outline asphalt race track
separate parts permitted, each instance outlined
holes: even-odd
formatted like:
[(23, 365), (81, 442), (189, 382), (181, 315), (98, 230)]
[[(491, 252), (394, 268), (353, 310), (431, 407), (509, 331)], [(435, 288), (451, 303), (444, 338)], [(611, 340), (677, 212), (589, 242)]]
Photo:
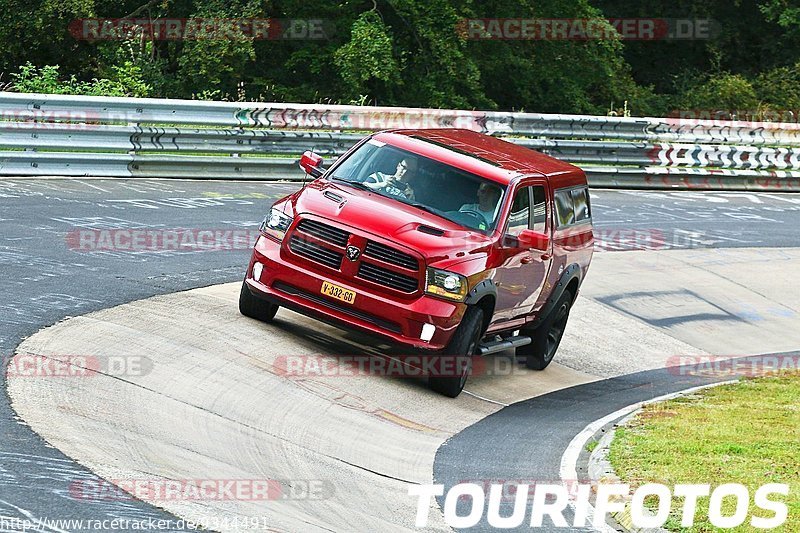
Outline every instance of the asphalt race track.
[[(58, 320), (138, 299), (239, 278), (248, 250), (207, 253), (120, 254), (113, 252), (80, 253), (67, 250), (66, 234), (80, 227), (187, 227), (236, 228), (257, 226), (260, 214), (272, 199), (297, 188), (293, 185), (269, 185), (246, 183), (103, 180), (0, 180), (0, 255), (2, 294), (0, 309), (0, 351), (7, 358), (23, 338)], [(130, 517), (137, 518), (170, 518), (151, 507), (133, 502), (78, 501), (68, 496), (69, 483), (92, 476), (18, 422), (3, 393), (0, 403), (0, 454), (0, 516), (77, 519)], [(231, 196), (251, 194), (257, 198), (237, 199)], [(217, 200), (213, 196), (223, 194), (231, 195)]]
[[(237, 315), (235, 300), (249, 253), (246, 244), (225, 250), (81, 251), (73, 237), (82, 229), (196, 229), (253, 231), (272, 201), (298, 185), (200, 181), (27, 179), (0, 181), (0, 285), (0, 354), (10, 357), (17, 350), (61, 359), (66, 354), (147, 354), (148, 371), (121, 379), (99, 372), (95, 379), (9, 377), (14, 413), (5, 394), (0, 400), (0, 516), (90, 519), (127, 517), (171, 519), (167, 511), (195, 519), (222, 514), (243, 517), (266, 515), (279, 530), (412, 529), (416, 502), (405, 494), (407, 484), (512, 478), (555, 481), (564, 447), (587, 424), (624, 406), (698, 383), (662, 370), (676, 355), (740, 356), (793, 351), (800, 347), (799, 307), (786, 291), (798, 274), (800, 197), (779, 194), (593, 191), (593, 204), (598, 250), (555, 364), (540, 374), (516, 367), (511, 354), (498, 354), (492, 362), (515, 370), (506, 376), (476, 375), (456, 401), (438, 397), (418, 381), (376, 377), (292, 379), (273, 371), (280, 355), (374, 353), (389, 350), (362, 336), (344, 333), (281, 309), (278, 324), (269, 327)], [(264, 505), (247, 502), (94, 501), (78, 498), (70, 488), (94, 477), (93, 471), (110, 480), (152, 476), (166, 479), (266, 477), (274, 479), (323, 482), (327, 495), (318, 499), (289, 498)], [(434, 507), (429, 520), (432, 529), (448, 529)]]

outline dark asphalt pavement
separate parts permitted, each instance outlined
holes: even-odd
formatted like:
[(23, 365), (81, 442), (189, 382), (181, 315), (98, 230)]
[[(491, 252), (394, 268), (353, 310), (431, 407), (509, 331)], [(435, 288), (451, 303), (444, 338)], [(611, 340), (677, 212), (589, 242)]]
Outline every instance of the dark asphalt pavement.
[[(169, 180), (1, 179), (0, 188), (0, 356), (8, 357), (23, 338), (60, 320), (147, 297), (241, 279), (249, 256), (247, 245), (230, 250), (96, 251), (75, 250), (75, 237), (82, 230), (142, 229), (155, 231), (180, 228), (226, 231), (253, 231), (274, 200), (297, 188), (298, 184)], [(799, 246), (800, 196), (773, 194), (594, 191), (593, 209), (600, 247), (609, 250), (632, 248), (657, 249), (695, 247), (776, 247)], [(470, 464), (470, 476), (494, 474), (499, 467), (504, 475), (512, 475), (523, 463), (549, 465), (569, 432), (612, 410), (621, 402), (639, 400), (635, 393), (653, 394), (681, 383), (657, 384), (657, 376), (620, 377), (611, 384), (624, 393), (616, 396), (604, 390), (570, 389), (507, 408), (457, 436), (440, 452), (436, 466), (437, 478), (449, 482), (467, 473), (457, 469)], [(53, 448), (16, 419), (5, 392), (5, 377), (2, 371), (0, 402), (0, 517), (68, 519), (171, 519), (163, 512), (141, 502), (103, 502), (78, 500), (69, 495), (72, 482), (93, 478), (92, 474)], [(559, 409), (569, 411), (569, 418), (558, 418)], [(475, 440), (484, 442), (475, 450)], [(552, 475), (544, 470), (536, 475)]]

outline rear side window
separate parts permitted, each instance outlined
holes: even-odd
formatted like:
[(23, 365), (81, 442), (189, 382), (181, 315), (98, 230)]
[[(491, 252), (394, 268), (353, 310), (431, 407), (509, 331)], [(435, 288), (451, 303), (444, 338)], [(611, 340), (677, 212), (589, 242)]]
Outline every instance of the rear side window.
[(557, 218), (558, 227), (563, 227), (575, 223), (575, 218), (571, 193), (569, 190), (560, 190), (555, 193), (556, 214)]
[(559, 229), (560, 228), (591, 220), (590, 202), (589, 197), (588, 188), (583, 187), (568, 189), (562, 189), (555, 192), (556, 216)]
[(575, 222), (582, 222), (591, 218), (589, 196), (588, 189), (585, 188), (572, 189), (572, 195), (575, 218)]

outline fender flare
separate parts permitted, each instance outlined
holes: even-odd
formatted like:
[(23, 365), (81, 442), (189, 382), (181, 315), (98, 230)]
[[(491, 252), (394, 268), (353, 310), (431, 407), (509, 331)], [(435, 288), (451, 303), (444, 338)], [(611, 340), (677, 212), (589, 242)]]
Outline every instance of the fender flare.
[[(561, 298), (570, 282), (574, 279), (578, 279), (578, 285), (580, 286), (581, 281), (580, 277), (581, 271), (580, 267), (576, 262), (568, 266), (561, 275), (550, 296), (540, 310), (536, 319), (526, 326), (534, 328), (549, 316), (559, 299)], [(577, 298), (577, 292), (572, 299)]]
[[(485, 296), (490, 296), (496, 306), (497, 296), (497, 288), (495, 282), (490, 278), (486, 278), (473, 287), (465, 299), (464, 303), (470, 306), (477, 305)], [(484, 333), (491, 322), (492, 316), (494, 313), (494, 305), (491, 312), (485, 314), (483, 324), (483, 331)]]
[(468, 305), (473, 305), (480, 301), (483, 297), (488, 295), (493, 296), (496, 301), (497, 295), (497, 288), (493, 280), (489, 278), (487, 278), (475, 285), (466, 297), (464, 302)]

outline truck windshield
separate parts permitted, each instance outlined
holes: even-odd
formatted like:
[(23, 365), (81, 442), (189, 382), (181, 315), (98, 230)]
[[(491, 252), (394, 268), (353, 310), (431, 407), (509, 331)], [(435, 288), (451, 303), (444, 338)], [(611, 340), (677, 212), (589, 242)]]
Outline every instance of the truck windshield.
[(495, 228), (505, 188), (499, 184), (445, 164), (372, 139), (365, 143), (334, 169), (332, 179), (350, 183), (359, 188), (363, 188), (432, 213), (470, 229), (489, 233)]

